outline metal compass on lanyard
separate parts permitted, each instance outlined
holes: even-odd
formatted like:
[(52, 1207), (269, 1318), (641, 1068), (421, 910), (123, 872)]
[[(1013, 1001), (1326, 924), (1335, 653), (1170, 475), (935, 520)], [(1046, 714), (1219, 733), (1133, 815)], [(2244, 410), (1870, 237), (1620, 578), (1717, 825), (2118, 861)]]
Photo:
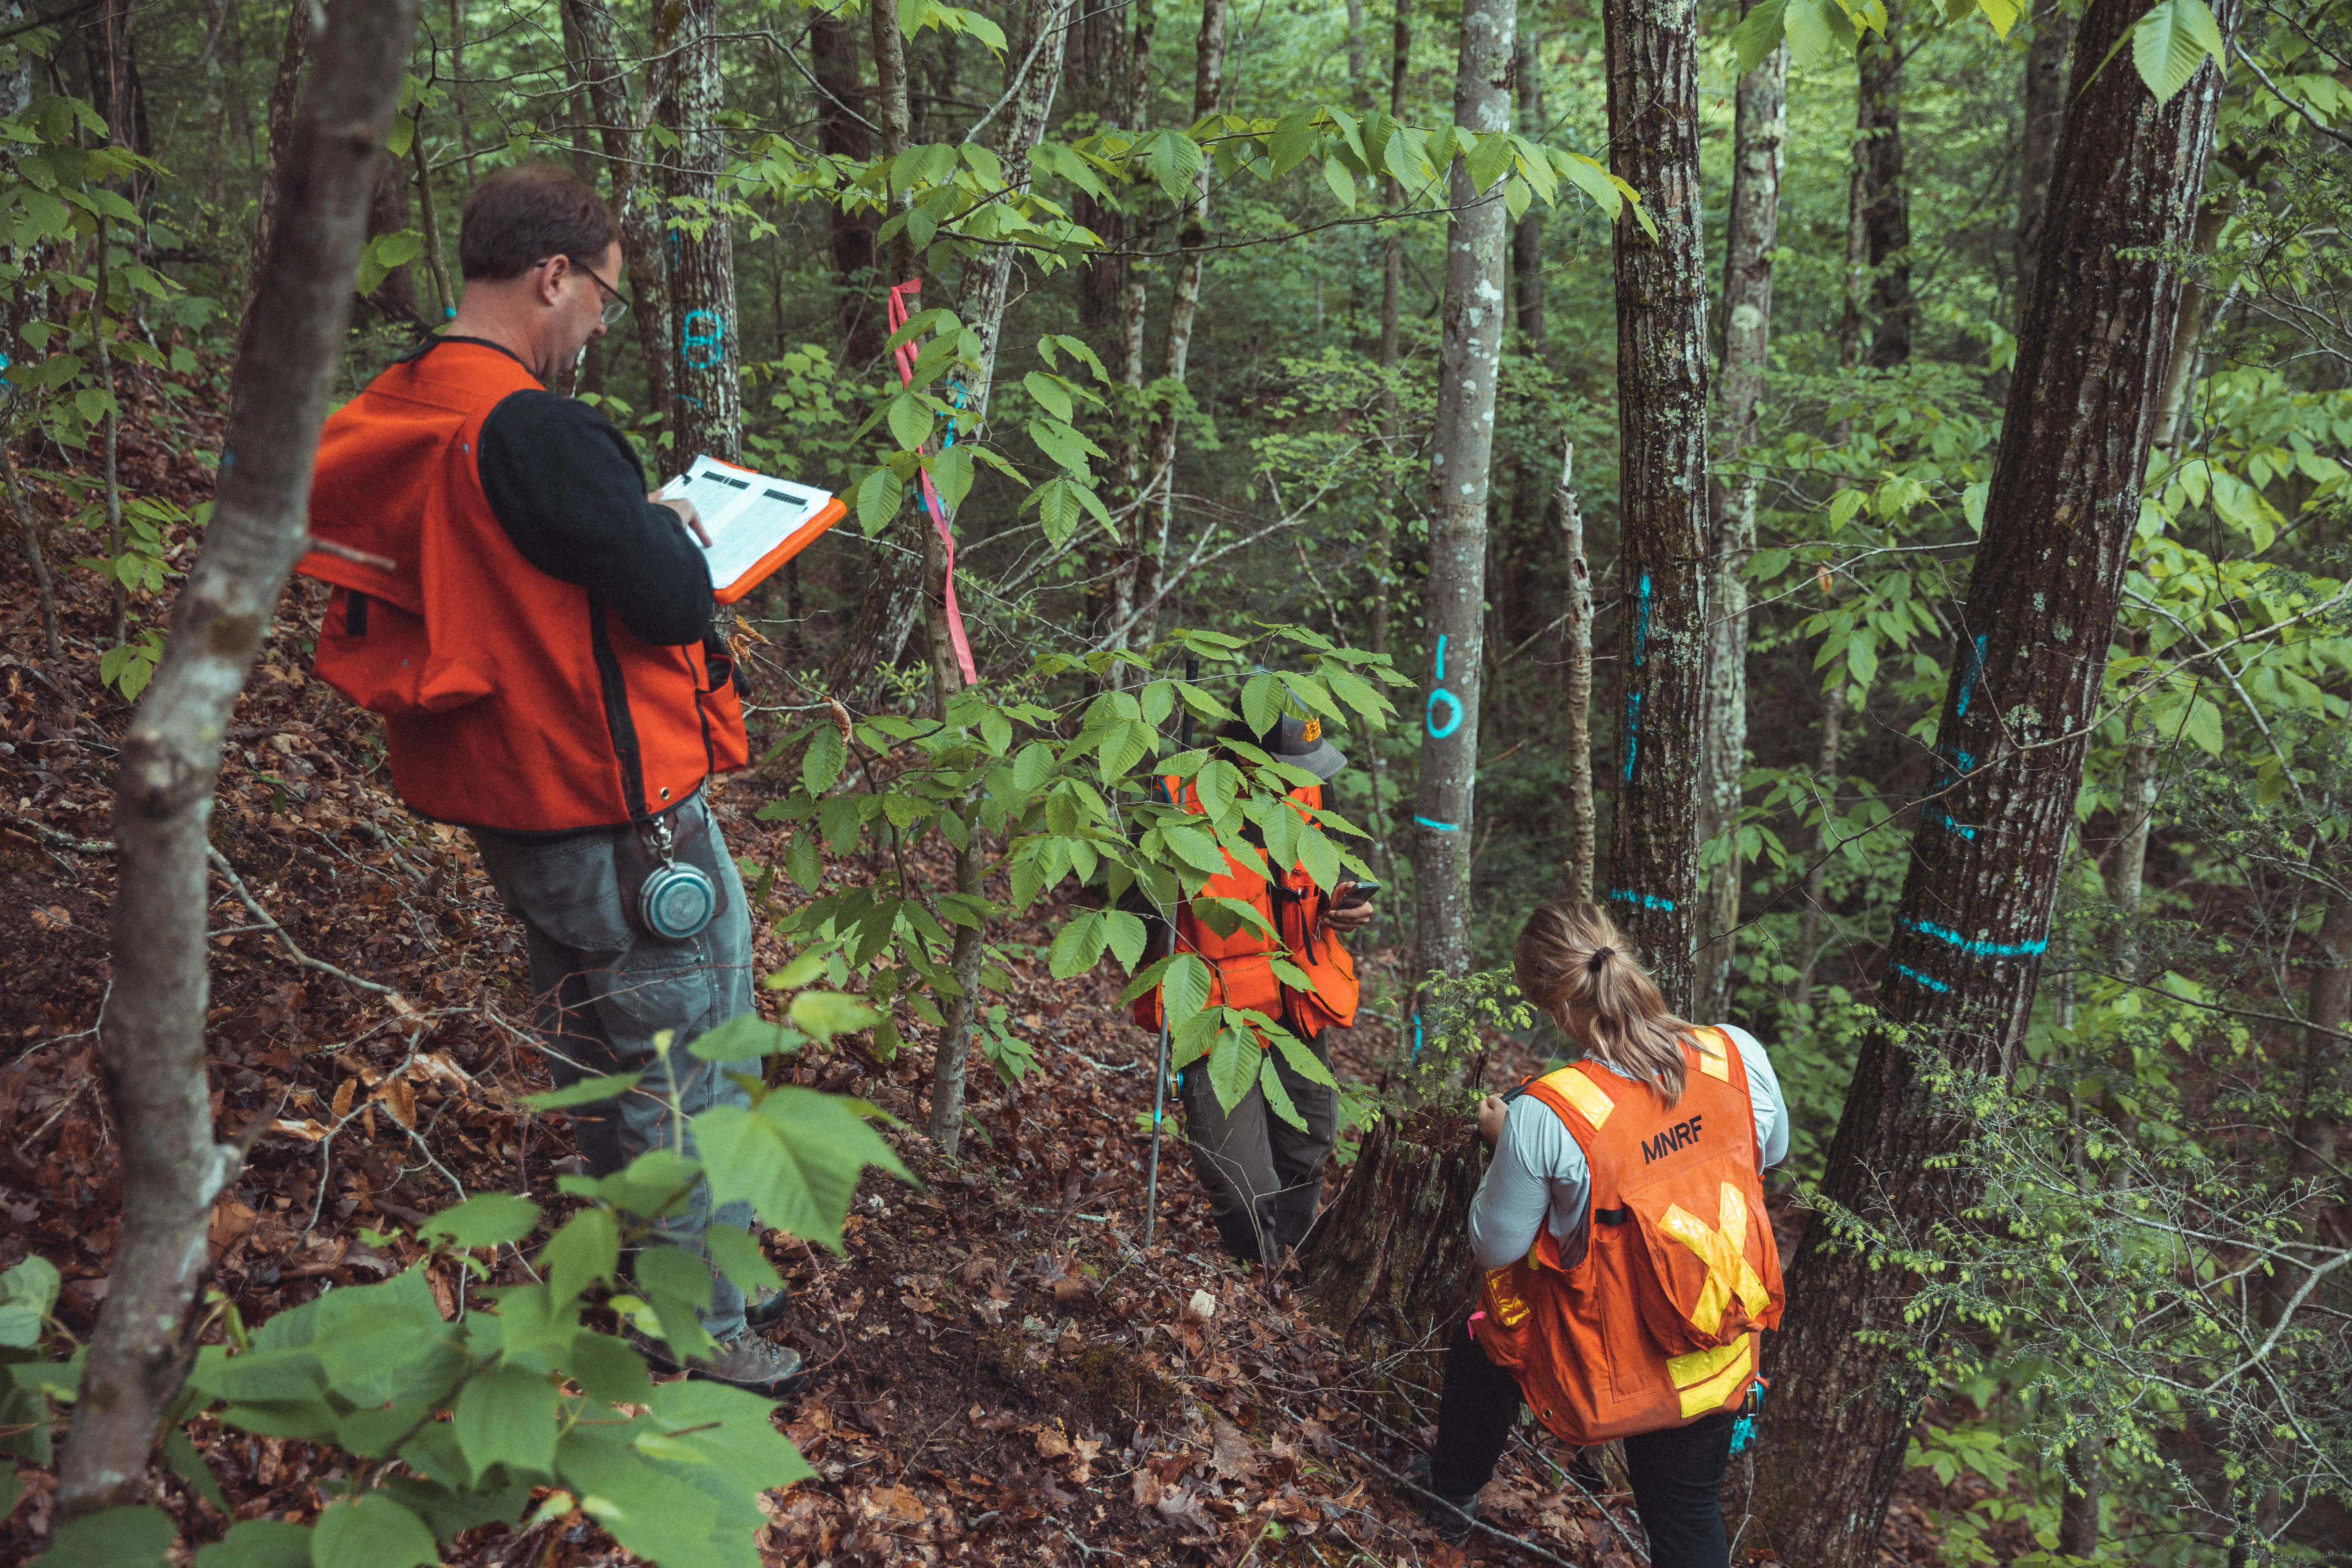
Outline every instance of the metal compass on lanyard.
[(652, 844), (660, 860), (642, 884), (638, 899), (642, 920), (651, 933), (669, 941), (684, 941), (698, 935), (709, 925), (718, 910), (718, 889), (710, 877), (696, 866), (677, 861), (672, 823), (665, 816), (651, 825)]

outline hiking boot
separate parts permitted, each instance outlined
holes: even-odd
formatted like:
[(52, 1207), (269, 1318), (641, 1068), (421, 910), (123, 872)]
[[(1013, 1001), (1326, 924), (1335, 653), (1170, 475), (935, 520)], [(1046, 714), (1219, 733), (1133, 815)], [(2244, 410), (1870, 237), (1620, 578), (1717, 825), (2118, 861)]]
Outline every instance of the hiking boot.
[(1440, 1540), (1458, 1547), (1475, 1534), (1479, 1490), (1475, 1489), (1462, 1497), (1449, 1497), (1436, 1491), (1433, 1484), (1433, 1466), (1429, 1455), (1415, 1455), (1409, 1460), (1404, 1473), (1419, 1490), (1415, 1498), (1415, 1503)]
[(710, 1360), (691, 1362), (688, 1368), (689, 1377), (727, 1384), (772, 1398), (781, 1398), (795, 1391), (805, 1383), (801, 1354), (789, 1347), (773, 1344), (748, 1327), (744, 1331), (719, 1342), (716, 1353)]
[(745, 1320), (747, 1327), (754, 1331), (769, 1330), (782, 1323), (790, 1300), (789, 1292), (780, 1288), (761, 1290), (747, 1300), (745, 1307)]
[[(682, 1364), (688, 1377), (728, 1384), (772, 1398), (781, 1398), (798, 1391), (806, 1380), (800, 1353), (791, 1348), (773, 1344), (748, 1328), (729, 1339), (719, 1341), (710, 1359), (689, 1359)], [(675, 1372), (681, 1369), (680, 1360), (666, 1344), (633, 1331), (628, 1336), (632, 1343), (655, 1369)]]

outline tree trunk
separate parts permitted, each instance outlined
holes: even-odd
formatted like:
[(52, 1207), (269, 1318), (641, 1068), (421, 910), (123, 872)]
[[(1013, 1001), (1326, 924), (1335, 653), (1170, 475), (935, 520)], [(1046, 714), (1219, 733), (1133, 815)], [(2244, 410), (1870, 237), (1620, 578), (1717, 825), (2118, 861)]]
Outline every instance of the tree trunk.
[(1584, 533), (1579, 501), (1572, 486), (1572, 447), (1564, 452), (1557, 501), (1570, 582), (1566, 636), (1568, 654), (1566, 689), (1569, 784), (1570, 854), (1563, 867), (1563, 887), (1570, 902), (1589, 903), (1594, 900), (1597, 827), (1593, 779), (1591, 714), (1593, 666), (1593, 598), (1584, 547)]
[(1905, 0), (1890, 0), (1884, 37), (1865, 35), (1859, 54), (1857, 130), (1861, 144), (1862, 193), (1861, 217), (1870, 269), (1871, 330), (1869, 363), (1879, 370), (1906, 364), (1912, 347), (1914, 304), (1910, 281), (1908, 201), (1901, 124), (1904, 56), (1903, 24)]
[(2076, 24), (2071, 0), (2049, 0), (2032, 19), (2033, 32), (2023, 68), (2023, 123), (2019, 163), (2018, 223), (2015, 235), (2016, 313), (2021, 324), (2025, 303), (2032, 292), (2034, 263), (2040, 244), (2059, 138), (2063, 124), (2068, 61)]
[[(828, 239), (836, 292), (835, 315), (845, 368), (860, 374), (880, 356), (887, 335), (876, 284), (876, 223), (870, 210), (852, 211), (837, 201), (827, 205)], [(818, 147), (821, 154), (861, 162), (872, 155), (870, 133), (861, 118), (867, 110), (856, 28), (835, 11), (812, 10), (809, 38), (812, 69), (817, 88)], [(906, 279), (894, 278), (883, 281), (885, 287)]]
[[(80, 26), (89, 68), (92, 105), (107, 123), (109, 142), (142, 155), (152, 155), (153, 147), (136, 54), (132, 0), (100, 0)], [(144, 216), (153, 193), (153, 176), (142, 173), (130, 176), (129, 200)]]
[(1385, 1117), (1370, 1131), (1335, 1202), (1322, 1212), (1297, 1250), (1311, 1314), (1356, 1342), (1376, 1328), (1389, 1341), (1413, 1342), (1468, 1308), (1479, 1278), (1468, 1237), (1467, 1215), (1486, 1163), (1482, 1147), (1463, 1119), (1424, 1110), (1403, 1121)]
[(241, 307), (237, 352), (241, 358), (246, 349), (245, 337), (253, 330), (258, 315), (253, 309), (262, 266), (273, 242), (278, 199), (290, 145), (306, 62), (314, 45), (313, 26), (316, 15), (309, 5), (290, 5), (268, 106), (268, 169), (258, 196), (247, 289)]
[(672, 463), (680, 472), (701, 453), (732, 463), (740, 457), (741, 441), (740, 352), (731, 221), (712, 210), (726, 162), (725, 134), (718, 121), (723, 108), (717, 0), (681, 0), (661, 13), (665, 23), (675, 17), (675, 30), (657, 26), (656, 46), (668, 59), (669, 89), (663, 103), (664, 120), (678, 142), (667, 166), (675, 351), (671, 403)]
[(605, 162), (612, 174), (611, 200), (620, 222), (625, 267), (630, 281), (633, 318), (647, 384), (646, 407), (666, 413), (670, 404), (670, 313), (661, 223), (645, 196), (650, 192), (640, 153), (639, 122), (629, 103), (626, 83), (616, 59), (611, 15), (603, 0), (562, 0), (579, 36), (591, 101), (594, 110)]
[[(1090, 339), (1113, 332), (1119, 325), (1131, 259), (1126, 253), (1132, 235), (1126, 213), (1115, 200), (1106, 203), (1081, 190), (1072, 195), (1074, 219), (1100, 237), (1105, 249), (1118, 254), (1089, 256), (1076, 263), (1077, 314), (1082, 328)], [(1120, 7), (1097, 7), (1086, 13), (1079, 33), (1082, 61), (1076, 74), (1084, 102), (1094, 110), (1103, 131), (1136, 129), (1139, 104), (1129, 66), (1128, 16)], [(1139, 13), (1137, 26), (1148, 26), (1148, 18)]]
[(207, 1213), (239, 1165), (235, 1151), (214, 1142), (205, 1065), (208, 823), (224, 733), (289, 572), (303, 551), (312, 458), (341, 359), (369, 202), (416, 23), (419, 0), (335, 0), (319, 42), (317, 73), (294, 122), (261, 292), (270, 304), (252, 325), (234, 375), (245, 388), (225, 441), (239, 460), (224, 468), (204, 551), (179, 595), (169, 645), (122, 742), (115, 826), (119, 879), (112, 916), (112, 986), (99, 1040), (122, 1160), (123, 1217), (108, 1297), (90, 1346), (58, 1480), (58, 1514), (66, 1519), (138, 1500), (163, 1414), (179, 1391), (194, 1345), (185, 1330), (189, 1306), (207, 1264)]
[[(1367, 649), (1386, 657), (1390, 652), (1392, 604), (1396, 576), (1393, 459), (1402, 437), (1396, 384), (1401, 355), (1401, 299), (1403, 266), (1402, 236), (1392, 226), (1382, 240), (1382, 286), (1378, 351), (1381, 379), (1377, 399), (1377, 430), (1385, 463), (1374, 488), (1374, 534), (1369, 554), (1370, 600), (1366, 631)], [(1391, 799), (1386, 752), (1367, 737), (1362, 748), (1369, 761), (1374, 843), (1371, 858), (1376, 879), (1395, 886), (1395, 833), (1384, 803)], [(1392, 26), (1388, 109), (1392, 118), (1402, 116), (1410, 48), (1410, 0), (1396, 0)], [(1385, 183), (1387, 206), (1392, 211), (1402, 205), (1402, 185), (1391, 175)]]
[[(1173, 524), (1174, 465), (1178, 444), (1178, 410), (1171, 401), (1155, 425), (1146, 483), (1157, 482), (1157, 523), (1148, 521), (1154, 509), (1150, 500), (1135, 509), (1132, 545), (1135, 608), (1131, 624), (1118, 628), (1118, 647), (1150, 642), (1156, 618), (1150, 606), (1157, 592)], [(1199, 304), (1214, 162), (1205, 157), (1195, 179), (1194, 193), (1179, 232), (1180, 257), (1175, 272), (1160, 377), (1181, 387), (1184, 384)], [(1202, 19), (1197, 36), (1193, 110), (1195, 121), (1217, 111), (1222, 96), (1222, 79), (1229, 18), (1229, 0), (1202, 0)]]
[[(1430, 974), (1465, 975), (1470, 970), (1469, 885), (1484, 656), (1485, 562), (1497, 378), (1500, 366), (1507, 223), (1501, 181), (1479, 194), (1464, 158), (1451, 167), (1437, 408), (1432, 437), (1429, 555), (1424, 625), (1432, 639), (1415, 802), (1415, 986)], [(1510, 130), (1516, 0), (1464, 0), (1453, 121), (1484, 136)]]
[[(928, 1133), (941, 1154), (953, 1159), (959, 1152), (971, 1043), (980, 1004), (984, 934), (979, 926), (956, 924), (949, 963), (961, 994), (949, 1000), (934, 1066)], [(964, 811), (965, 843), (956, 855), (957, 890), (970, 900), (981, 897), (987, 864), (978, 812), (969, 801)]]
[[(1524, 352), (1540, 357), (1547, 348), (1543, 268), (1544, 226), (1541, 204), (1530, 204), (1512, 230), (1512, 258), (1516, 322)], [(1516, 86), (1519, 133), (1532, 140), (1541, 140), (1546, 126), (1538, 47), (1531, 33), (1520, 33), (1516, 41)]]
[[(2206, 321), (2207, 290), (2202, 265), (2191, 268), (2184, 278), (2177, 328), (2161, 395), (2161, 408), (2154, 439), (2157, 447), (2169, 453), (2178, 453), (2189, 396), (2200, 358)], [(2229, 213), (2219, 205), (2199, 212), (2190, 250), (2200, 264), (2211, 257)]]
[(1720, 460), (1709, 488), (1713, 570), (1710, 594), (1698, 836), (1703, 844), (1734, 834), (1703, 893), (1703, 934), (1691, 1016), (1706, 1020), (1727, 1017), (1740, 900), (1740, 869), (1736, 834), (1746, 755), (1748, 597), (1744, 573), (1756, 543), (1757, 485), (1746, 456), (1758, 438), (1762, 380), (1768, 359), (1772, 274), (1785, 128), (1787, 47), (1784, 43), (1741, 78), (1736, 92), (1732, 188), (1727, 222), (1719, 380), (1723, 423)]
[(1690, 1005), (1700, 887), (1696, 861), (1706, 650), (1707, 366), (1694, 0), (1607, 0), (1602, 11), (1607, 37), (1608, 109), (1612, 171), (1643, 195), (1661, 234), (1654, 242), (1627, 216), (1613, 233), (1621, 453), (1619, 774), (1608, 892), (1616, 917), (1653, 967), (1670, 1005)]
[[(2144, 9), (2136, 0), (2094, 0), (2082, 24), (2045, 235), (2019, 351), (1938, 741), (1937, 801), (1916, 827), (1879, 1001), (1885, 1024), (1865, 1037), (1822, 1187), (1830, 1201), (1909, 1237), (1968, 1212), (1977, 1184), (1937, 1162), (1966, 1136), (1958, 1119), (1932, 1102), (1906, 1036), (1937, 1050), (1960, 1070), (2008, 1075), (2027, 1021), (2136, 521), (2220, 91), (2211, 65), (2161, 107), (2132, 71), (2099, 68)], [(1784, 1561), (1847, 1568), (1870, 1563), (1921, 1392), (1910, 1358), (1933, 1352), (1932, 1336), (1901, 1316), (1914, 1284), (1814, 1226), (1794, 1262), (1757, 1471), (1760, 1524)], [(2214, 8), (2224, 39), (2235, 32), (2241, 5), (2229, 0)]]
[(1836, 794), (1843, 716), (1847, 704), (1843, 657), (1833, 665), (1832, 688), (1826, 692), (1818, 737), (1814, 787), (1829, 792), (1822, 820), (1816, 836), (1812, 858), (1806, 872), (1795, 984), (1790, 994), (1793, 1005), (1800, 1009), (1809, 1006), (1822, 947), (1822, 898), (1829, 860), (1834, 850), (1834, 829), (1827, 811)]
[[(890, 5), (869, 5), (869, 33), (876, 63), (877, 84), (872, 100), (874, 120), (880, 137), (879, 157), (893, 160), (907, 147), (912, 127), (905, 38), (898, 25), (898, 7)], [(889, 285), (906, 281), (916, 277), (911, 242), (903, 226), (883, 245), (884, 273)], [(911, 193), (902, 188), (888, 196), (888, 211), (893, 217), (907, 212), (911, 205)]]
[(33, 575), (43, 629), (47, 658), (54, 662), (64, 657), (53, 580), (47, 563), (43, 542), (44, 530), (17, 479), (5, 429), (0, 427), (0, 481), (4, 481), (10, 509), (16, 517), (29, 568)]

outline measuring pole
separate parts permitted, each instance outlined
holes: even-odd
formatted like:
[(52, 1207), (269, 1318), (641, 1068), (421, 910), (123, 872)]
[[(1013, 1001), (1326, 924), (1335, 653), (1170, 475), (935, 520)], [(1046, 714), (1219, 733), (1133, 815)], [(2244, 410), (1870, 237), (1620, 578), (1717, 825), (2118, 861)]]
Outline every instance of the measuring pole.
[[(1151, 1247), (1156, 1230), (1156, 1193), (1163, 1130), (1165, 1091), (1171, 1051), (1171, 1034), (1163, 998), (1159, 1008), (1161, 1020), (1158, 1035), (1152, 1132), (1147, 1187), (1147, 1219), (1144, 1247)], [(1188, 706), (1183, 709), (1180, 732), (1181, 747), (1189, 752), (1192, 742), (1192, 716)], [(1188, 684), (1198, 679), (1198, 656), (1188, 653), (1185, 661), (1185, 679)], [(1171, 955), (1174, 951), (1174, 927), (1172, 911), (1168, 911), (1167, 921), (1171, 934)], [(1178, 804), (1173, 788), (1170, 790), (1171, 805)]]

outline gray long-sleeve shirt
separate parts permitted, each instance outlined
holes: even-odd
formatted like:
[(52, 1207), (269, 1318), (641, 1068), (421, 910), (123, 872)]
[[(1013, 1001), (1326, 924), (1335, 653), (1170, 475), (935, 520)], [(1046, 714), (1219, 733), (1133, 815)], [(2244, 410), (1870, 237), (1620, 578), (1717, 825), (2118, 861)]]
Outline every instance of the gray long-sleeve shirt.
[[(1469, 1225), (1474, 1250), (1482, 1269), (1503, 1268), (1527, 1256), (1547, 1217), (1565, 1266), (1581, 1259), (1585, 1247), (1591, 1184), (1589, 1167), (1580, 1146), (1557, 1114), (1531, 1094), (1513, 1101), (1490, 1163), (1473, 1203)], [(1787, 1110), (1777, 1077), (1762, 1045), (1744, 1029), (1722, 1026), (1739, 1051), (1748, 1077), (1761, 1171), (1779, 1162), (1787, 1152), (1789, 1135)], [(1601, 1067), (1631, 1082), (1636, 1081), (1603, 1061)]]

